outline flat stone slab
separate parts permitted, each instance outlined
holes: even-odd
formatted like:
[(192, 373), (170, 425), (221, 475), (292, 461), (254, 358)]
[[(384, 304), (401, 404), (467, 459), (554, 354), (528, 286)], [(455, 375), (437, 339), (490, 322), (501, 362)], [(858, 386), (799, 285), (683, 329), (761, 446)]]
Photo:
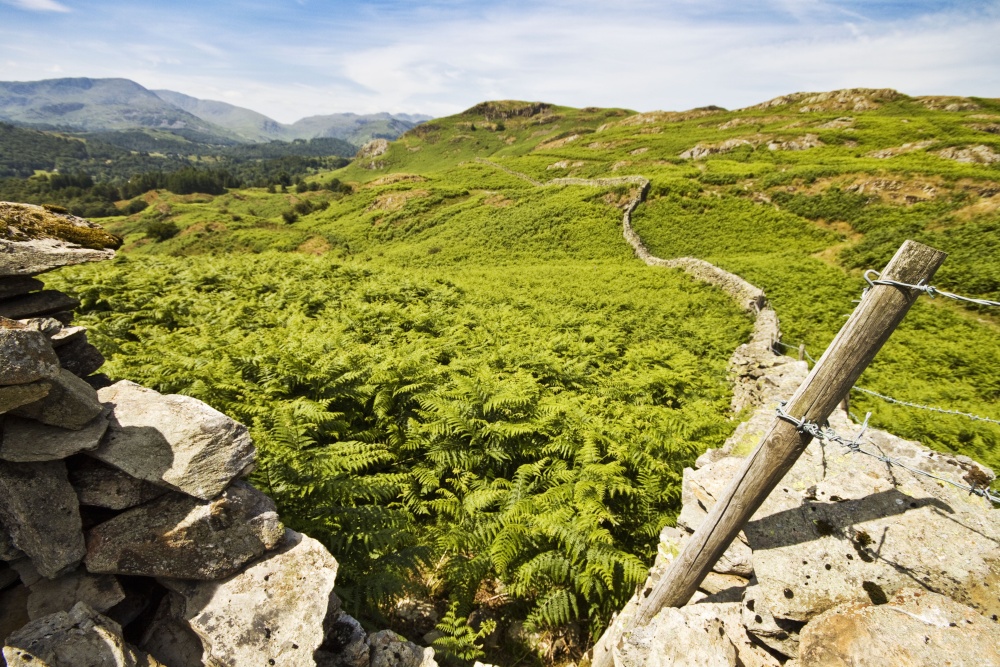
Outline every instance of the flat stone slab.
[(43, 289), (45, 284), (41, 281), (29, 276), (13, 276), (0, 278), (0, 299), (4, 299)]
[(171, 493), (123, 513), (87, 531), (85, 565), (89, 572), (202, 580), (218, 580), (232, 575), (248, 562), (261, 556), (280, 542), (285, 533), (272, 500), (244, 482), (236, 482), (212, 501), (202, 501), (183, 494)]
[(105, 359), (98, 349), (88, 341), (85, 334), (77, 334), (72, 340), (67, 341), (63, 344), (57, 346), (57, 336), (53, 336), (53, 344), (63, 368), (82, 378), (86, 378), (96, 372), (105, 363)]
[(17, 327), (0, 326), (0, 385), (16, 385), (25, 384), (54, 377), (59, 373), (59, 360), (48, 339), (43, 333), (25, 328)]
[(52, 384), (44, 379), (26, 384), (0, 386), (0, 414), (6, 413), (21, 406), (29, 404), (44, 398), (51, 389)]
[(85, 554), (84, 540), (77, 496), (67, 478), (66, 465), (61, 461), (18, 463), (0, 461), (0, 518), (9, 530), (14, 545), (30, 557), (36, 569), (45, 577), (52, 578), (73, 570)]
[(0, 277), (32, 275), (63, 266), (112, 258), (121, 240), (105, 231), (101, 226), (79, 217), (52, 211), (36, 205), (10, 202), (0, 202)]
[(317, 540), (288, 530), (280, 548), (231, 577), (219, 582), (161, 581), (184, 600), (179, 615), (200, 637), (205, 648), (205, 656), (226, 665), (277, 664), (292, 667), (313, 667), (313, 656), (324, 640), (324, 621), (329, 611), (338, 563)]
[(12, 416), (6, 417), (3, 432), (0, 438), (0, 459), (15, 462), (53, 461), (63, 459), (77, 453), (96, 449), (108, 427), (108, 410), (103, 410), (80, 430), (72, 430), (48, 425), (28, 419)]
[(121, 628), (117, 623), (101, 615), (81, 601), (68, 612), (62, 611), (32, 621), (7, 638), (3, 653), (9, 667), (93, 667), (99, 666), (130, 667), (159, 667), (159, 662), (125, 642)]
[(233, 480), (246, 474), (252, 469), (255, 451), (246, 427), (194, 398), (178, 395), (164, 395), (131, 382), (122, 381), (98, 391), (99, 399), (113, 408), (108, 429), (101, 446), (91, 455), (137, 478), (159, 484), (205, 500), (215, 497)]
[(47, 395), (41, 400), (12, 410), (11, 414), (61, 428), (78, 430), (88, 425), (104, 410), (98, 399), (96, 390), (84, 381), (66, 369), (60, 369), (59, 373), (48, 381), (53, 385)]
[(801, 667), (824, 667), (832, 665), (872, 666), (889, 664), (900, 667), (912, 667), (938, 665), (1000, 665), (1000, 623), (978, 613), (974, 610), (947, 597), (918, 588), (906, 588), (881, 604), (851, 603), (833, 608), (815, 618), (802, 630), (799, 660)]
[(72, 311), (81, 304), (78, 300), (61, 292), (53, 290), (44, 290), (1, 301), (0, 302), (0, 316), (17, 320), (25, 318), (37, 317), (65, 311)]
[(144, 503), (159, 497), (169, 492), (164, 488), (135, 478), (117, 469), (89, 457), (82, 456), (75, 459), (68, 467), (70, 482), (76, 491), (81, 505), (105, 508), (115, 510), (124, 510)]

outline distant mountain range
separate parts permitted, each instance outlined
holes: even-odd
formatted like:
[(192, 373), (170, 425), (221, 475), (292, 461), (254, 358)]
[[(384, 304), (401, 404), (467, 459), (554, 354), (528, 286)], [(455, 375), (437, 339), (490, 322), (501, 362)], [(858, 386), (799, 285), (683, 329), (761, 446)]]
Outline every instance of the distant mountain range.
[(0, 82), (0, 121), (35, 129), (90, 133), (140, 130), (171, 133), (192, 142), (224, 145), (315, 138), (338, 138), (358, 146), (374, 138), (394, 139), (431, 116), (381, 113), (366, 115), (344, 113), (307, 117), (288, 126), (257, 112), (223, 102), (199, 99), (170, 90), (150, 90), (128, 79), (65, 78), (30, 82)]

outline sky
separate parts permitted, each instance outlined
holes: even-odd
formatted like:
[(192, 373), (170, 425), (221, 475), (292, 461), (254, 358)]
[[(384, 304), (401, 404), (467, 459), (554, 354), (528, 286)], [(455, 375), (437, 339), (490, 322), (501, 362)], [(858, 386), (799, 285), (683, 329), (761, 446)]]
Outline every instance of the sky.
[(66, 77), (123, 77), (152, 89), (166, 89), (250, 108), (286, 123), (311, 115), (341, 112), (454, 114), (487, 99), (520, 99), (574, 106), (621, 107), (639, 111), (680, 110), (710, 105), (739, 109), (790, 92), (885, 86), (910, 95), (951, 95), (1000, 97), (1000, 0), (482, 0), (380, 0), (356, 2), (333, 0), (0, 0), (0, 81), (27, 81)]

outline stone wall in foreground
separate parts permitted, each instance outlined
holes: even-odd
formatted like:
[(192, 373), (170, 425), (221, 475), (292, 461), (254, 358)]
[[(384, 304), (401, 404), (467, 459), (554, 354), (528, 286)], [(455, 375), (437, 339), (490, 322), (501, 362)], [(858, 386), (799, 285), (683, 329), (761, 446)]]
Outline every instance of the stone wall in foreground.
[[(1000, 666), (1000, 519), (987, 500), (940, 482), (815, 439), (718, 562), (687, 606), (662, 609), (649, 625), (623, 636), (616, 621), (609, 630), (616, 667), (692, 666), (745, 667), (815, 667), (882, 664)], [(617, 618), (624, 618), (636, 608), (640, 597), (660, 579), (767, 429), (781, 400), (788, 400), (808, 373), (806, 363), (773, 353), (769, 338), (778, 325), (760, 321), (774, 314), (766, 309), (758, 317), (759, 335), (736, 351), (730, 363), (735, 379), (734, 407), (755, 409), (719, 450), (709, 450), (683, 475), (683, 508), (676, 525), (662, 530), (658, 556), (648, 580)], [(959, 483), (982, 485), (993, 480), (993, 472), (965, 457), (942, 454), (882, 431), (867, 431), (865, 448)], [(847, 438), (861, 429), (839, 408), (830, 418), (831, 427)]]
[(112, 257), (115, 239), (89, 222), (34, 206), (0, 203), (0, 486), (0, 663), (14, 667), (209, 666), (435, 667), (434, 651), (411, 644), (388, 630), (369, 634), (341, 608), (334, 589), (338, 563), (318, 541), (283, 527), (272, 500), (243, 480), (254, 467), (255, 451), (246, 428), (194, 398), (160, 393), (127, 381), (113, 383), (95, 373), (104, 359), (87, 341), (85, 328), (72, 326), (74, 299), (44, 287), (34, 275), (62, 266)]

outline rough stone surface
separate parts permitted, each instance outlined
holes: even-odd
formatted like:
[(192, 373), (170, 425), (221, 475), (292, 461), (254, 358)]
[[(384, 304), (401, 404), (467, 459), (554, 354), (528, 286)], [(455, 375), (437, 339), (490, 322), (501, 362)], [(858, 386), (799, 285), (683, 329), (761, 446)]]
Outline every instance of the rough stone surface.
[(25, 560), (18, 564), (22, 579), (29, 588), (28, 611), (31, 621), (59, 611), (68, 611), (78, 602), (85, 602), (93, 609), (102, 613), (112, 608), (125, 598), (125, 593), (115, 577), (111, 575), (91, 575), (81, 568), (54, 580), (50, 580), (36, 575), (34, 579), (23, 571), (34, 566)]
[(29, 276), (13, 276), (0, 278), (0, 299), (5, 299), (10, 297), (17, 296), (42, 289), (45, 286), (43, 282)]
[(615, 667), (737, 667), (737, 650), (727, 634), (723, 620), (718, 615), (718, 605), (690, 605), (682, 608), (663, 608), (648, 624), (623, 637), (613, 649)]
[(108, 427), (107, 410), (100, 413), (81, 429), (73, 430), (43, 424), (33, 420), (10, 416), (6, 417), (0, 445), (0, 459), (17, 462), (49, 461), (63, 459), (76, 453), (96, 449)]
[(30, 557), (34, 565), (43, 576), (51, 578), (72, 570), (79, 563), (85, 552), (81, 518), (76, 494), (68, 482), (65, 464), (61, 461), (30, 463), (16, 463), (0, 461), (0, 518), (9, 530), (14, 545)]
[(6, 562), (0, 562), (0, 590), (4, 590), (19, 581), (19, 576), (16, 571), (11, 568)]
[(222, 667), (213, 660), (203, 660), (204, 647), (198, 635), (193, 632), (187, 623), (179, 619), (184, 602), (177, 594), (171, 593), (162, 600), (153, 619), (140, 641), (139, 648), (154, 656), (167, 667), (190, 667), (194, 666), (213, 667)]
[(198, 400), (181, 395), (163, 395), (128, 381), (122, 381), (98, 391), (100, 400), (113, 406), (110, 426), (102, 444), (92, 455), (126, 472), (134, 477), (167, 486), (201, 499), (211, 499), (221, 492), (232, 480), (249, 472), (253, 465), (254, 449), (246, 428)]
[(2, 518), (2, 514), (0, 514), (0, 561), (13, 561), (24, 557), (24, 554), (14, 546), (9, 530), (4, 524)]
[(25, 318), (37, 317), (74, 309), (80, 305), (79, 301), (61, 292), (53, 290), (44, 290), (5, 300), (0, 302), (0, 316), (17, 320)]
[(45, 397), (53, 385), (44, 379), (26, 384), (0, 386), (0, 414), (6, 413), (18, 407), (32, 403)]
[(58, 331), (50, 335), (50, 340), (53, 346), (56, 350), (71, 343), (76, 343), (82, 339), (85, 341), (87, 329), (82, 326), (62, 326)]
[(332, 613), (328, 613), (324, 628), (325, 638), (323, 643), (314, 656), (317, 667), (368, 667), (370, 663), (370, 648), (367, 642), (367, 634), (359, 622), (341, 610)]
[(96, 372), (105, 362), (104, 357), (96, 347), (89, 343), (85, 335), (76, 337), (75, 339), (56, 348), (56, 353), (63, 367), (79, 377), (84, 378)]
[(430, 648), (423, 648), (404, 639), (390, 630), (383, 630), (370, 635), (367, 640), (370, 652), (370, 667), (436, 667), (437, 663), (434, 659), (434, 651)]
[(828, 610), (803, 629), (799, 660), (803, 667), (851, 666), (858, 667), (880, 667), (887, 664), (902, 667), (949, 665), (1000, 666), (1000, 624), (949, 598), (918, 588), (908, 588), (901, 591), (885, 604), (851, 603)]
[[(762, 594), (775, 617), (802, 621), (844, 602), (864, 602), (880, 595), (889, 596), (916, 581), (989, 615), (1000, 614), (1000, 560), (995, 547), (1000, 540), (1000, 526), (990, 515), (987, 501), (929, 479), (893, 469), (871, 457), (849, 453), (840, 446), (823, 445), (814, 441), (745, 528)], [(972, 463), (936, 453), (883, 432), (873, 431), (866, 436), (866, 447), (948, 479), (991, 481), (993, 473)], [(859, 428), (840, 414), (830, 420), (842, 434), (857, 433)]]
[(79, 603), (68, 612), (61, 611), (32, 621), (7, 638), (3, 653), (9, 667), (138, 667), (157, 667), (160, 663), (125, 642), (122, 636), (121, 627), (113, 621), (99, 614), (84, 603)]
[(27, 587), (20, 585), (8, 590), (0, 591), (0, 644), (7, 637), (30, 621), (27, 609), (27, 602), (29, 594)]
[(80, 247), (75, 244), (53, 239), (42, 239), (20, 242), (12, 242), (0, 238), (0, 276), (20, 276), (37, 274), (60, 267), (114, 258), (114, 251), (110, 249), (96, 250)]
[(277, 516), (273, 501), (247, 484), (238, 481), (212, 501), (202, 501), (182, 494), (172, 493), (125, 512), (87, 531), (87, 551), (85, 564), (89, 572), (204, 580), (217, 580), (231, 575), (248, 562), (274, 547), (282, 538), (284, 530)]
[(18, 385), (54, 377), (59, 373), (59, 360), (48, 339), (44, 334), (24, 328), (15, 328), (3, 326), (0, 329), (0, 385)]
[(66, 369), (60, 369), (59, 374), (50, 379), (52, 387), (46, 397), (34, 403), (28, 404), (11, 411), (14, 415), (35, 420), (48, 425), (77, 430), (85, 427), (101, 413), (103, 408), (97, 397), (97, 392), (88, 384)]
[(144, 503), (168, 493), (166, 489), (138, 479), (89, 457), (79, 457), (68, 466), (70, 482), (76, 491), (81, 505), (100, 507), (115, 510), (124, 510)]
[(799, 622), (789, 621), (784, 619), (776, 620), (767, 606), (766, 600), (762, 597), (760, 588), (753, 579), (754, 585), (749, 586), (745, 591), (741, 604), (742, 620), (748, 634), (754, 637), (761, 643), (780, 654), (790, 657), (798, 656), (799, 644), (798, 632), (803, 624)]
[(313, 666), (313, 654), (324, 641), (324, 620), (328, 614), (338, 563), (316, 540), (288, 530), (281, 548), (225, 581), (208, 583), (163, 580), (164, 584), (184, 598), (181, 616), (201, 638), (207, 655), (227, 665), (261, 664), (273, 663), (290, 666)]

